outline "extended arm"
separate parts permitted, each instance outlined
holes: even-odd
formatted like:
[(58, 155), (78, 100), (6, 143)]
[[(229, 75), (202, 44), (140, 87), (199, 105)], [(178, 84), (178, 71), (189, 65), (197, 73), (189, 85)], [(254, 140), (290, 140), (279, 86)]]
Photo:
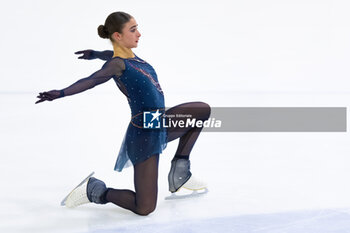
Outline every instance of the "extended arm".
[(89, 49), (90, 50), (84, 50), (75, 52), (75, 54), (83, 54), (77, 59), (85, 59), (90, 60), (98, 58), (98, 59), (105, 60), (105, 61), (110, 60), (113, 56), (114, 52), (112, 50), (98, 51), (93, 50)]
[(35, 103), (39, 103), (47, 100), (49, 101), (66, 96), (73, 95), (84, 91), (92, 88), (109, 80), (114, 76), (120, 76), (125, 68), (124, 62), (120, 59), (112, 59), (104, 64), (102, 68), (86, 78), (81, 79), (66, 88), (59, 90), (54, 90), (46, 92), (39, 93), (39, 96), (36, 96), (40, 99)]

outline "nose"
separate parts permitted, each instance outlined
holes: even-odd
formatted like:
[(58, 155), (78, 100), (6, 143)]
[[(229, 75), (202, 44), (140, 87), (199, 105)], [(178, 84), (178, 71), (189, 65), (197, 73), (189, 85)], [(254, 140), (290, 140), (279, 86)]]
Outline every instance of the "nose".
[(141, 35), (139, 31), (137, 31), (137, 36), (140, 37)]

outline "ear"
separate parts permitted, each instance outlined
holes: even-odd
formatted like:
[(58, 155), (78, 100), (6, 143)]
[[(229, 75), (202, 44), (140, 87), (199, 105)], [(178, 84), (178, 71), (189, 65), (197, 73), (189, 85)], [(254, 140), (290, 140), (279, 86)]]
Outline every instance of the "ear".
[(116, 41), (120, 41), (122, 37), (122, 35), (120, 33), (116, 32), (115, 31), (112, 35), (112, 38)]

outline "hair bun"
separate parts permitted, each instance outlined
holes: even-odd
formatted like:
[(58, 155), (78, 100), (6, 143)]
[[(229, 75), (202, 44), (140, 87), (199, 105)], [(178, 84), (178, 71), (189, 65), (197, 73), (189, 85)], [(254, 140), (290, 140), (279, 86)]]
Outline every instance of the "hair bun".
[(104, 25), (100, 25), (98, 28), (98, 35), (102, 38), (109, 38), (109, 34), (107, 29)]

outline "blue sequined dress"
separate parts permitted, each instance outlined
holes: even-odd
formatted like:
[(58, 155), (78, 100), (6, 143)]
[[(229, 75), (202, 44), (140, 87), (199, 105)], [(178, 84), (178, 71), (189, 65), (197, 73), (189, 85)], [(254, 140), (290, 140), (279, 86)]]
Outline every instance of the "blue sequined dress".
[[(115, 166), (115, 170), (120, 171), (131, 164), (135, 165), (145, 160), (155, 154), (161, 153), (167, 147), (167, 133), (166, 129), (161, 127), (157, 129), (148, 129), (143, 128), (143, 111), (153, 111), (158, 109), (160, 113), (164, 113), (164, 96), (155, 71), (152, 66), (135, 55), (135, 57), (126, 59), (120, 57), (116, 57), (108, 59), (101, 69), (97, 71), (88, 77), (79, 80), (68, 87), (61, 90), (62, 97), (76, 94), (92, 88), (105, 82), (113, 78), (119, 88), (126, 96), (131, 109), (131, 120), (129, 124), (121, 146)], [(108, 54), (114, 53), (108, 51)]]
[[(151, 111), (159, 109), (159, 112), (164, 113), (165, 104), (164, 103), (164, 95), (158, 81), (156, 73), (152, 66), (145, 61), (136, 56), (133, 58), (123, 59), (126, 68), (120, 76), (114, 76), (113, 78), (121, 91), (126, 95), (131, 111), (131, 120), (129, 124), (122, 143), (114, 169), (114, 170), (119, 171), (131, 165), (135, 165), (147, 159), (155, 154), (161, 153), (167, 147), (167, 131), (165, 128), (155, 129), (147, 129), (143, 128), (143, 111)], [(112, 59), (120, 59), (120, 57), (113, 57)]]

